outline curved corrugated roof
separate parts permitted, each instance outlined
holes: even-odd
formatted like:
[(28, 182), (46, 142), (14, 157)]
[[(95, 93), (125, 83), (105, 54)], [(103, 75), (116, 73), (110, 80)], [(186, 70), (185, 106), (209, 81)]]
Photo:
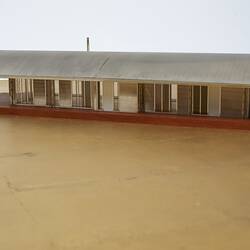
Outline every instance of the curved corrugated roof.
[(190, 53), (161, 53), (127, 52), (96, 52), (66, 51), (0, 51), (0, 77), (16, 76), (62, 78), (86, 78), (103, 79), (130, 80), (149, 81), (154, 80), (161, 81), (223, 83), (231, 83), (250, 84), (250, 54), (212, 54)]

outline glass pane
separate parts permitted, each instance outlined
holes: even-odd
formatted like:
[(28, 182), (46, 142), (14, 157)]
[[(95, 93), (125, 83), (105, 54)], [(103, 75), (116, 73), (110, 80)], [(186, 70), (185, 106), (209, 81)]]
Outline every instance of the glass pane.
[(54, 87), (55, 102), (55, 106), (59, 106), (59, 81), (57, 80), (55, 80), (55, 87), (54, 85), (55, 89)]
[(28, 102), (29, 104), (33, 104), (33, 93), (32, 84), (32, 80), (30, 79), (27, 80), (28, 84)]
[(161, 84), (155, 84), (155, 112), (161, 112), (161, 91), (162, 93), (161, 88)]
[(46, 80), (46, 104), (50, 106), (53, 106), (55, 104), (54, 101), (54, 81), (52, 80)]
[(98, 100), (98, 109), (102, 109), (103, 107), (103, 82), (97, 82), (97, 88), (98, 98), (97, 96)]
[(143, 112), (145, 111), (144, 108), (145, 107), (144, 102), (144, 84), (138, 84), (138, 110), (139, 112)]
[(166, 85), (165, 83), (163, 86), (163, 112), (170, 112), (170, 106), (169, 108), (170, 100), (170, 85), (168, 84)]
[(85, 107), (87, 108), (91, 108), (91, 90), (90, 83), (89, 81), (85, 81)]
[(145, 84), (144, 87), (144, 98), (145, 112), (153, 112), (154, 110), (154, 85), (152, 84)]
[(200, 114), (200, 86), (193, 86), (193, 114)]
[(21, 93), (20, 86), (20, 79), (16, 79), (16, 102), (17, 104), (21, 103), (21, 94), (20, 91)]
[(207, 114), (207, 95), (208, 93), (207, 86), (201, 86), (201, 114)]
[(82, 87), (82, 82), (77, 80), (76, 81), (72, 81), (72, 106), (75, 107), (82, 107), (83, 105), (82, 89), (81, 85)]

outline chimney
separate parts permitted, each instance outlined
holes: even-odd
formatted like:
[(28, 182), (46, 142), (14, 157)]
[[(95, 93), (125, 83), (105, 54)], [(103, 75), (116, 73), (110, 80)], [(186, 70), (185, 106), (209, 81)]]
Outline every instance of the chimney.
[(87, 52), (91, 51), (90, 50), (90, 41), (88, 36), (86, 41), (87, 43)]

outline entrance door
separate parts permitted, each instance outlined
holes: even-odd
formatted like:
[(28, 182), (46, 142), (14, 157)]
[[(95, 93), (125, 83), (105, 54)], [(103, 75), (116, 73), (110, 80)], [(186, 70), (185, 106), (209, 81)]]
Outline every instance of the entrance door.
[(190, 115), (191, 113), (192, 94), (192, 87), (187, 85), (178, 85), (177, 97), (178, 101), (178, 114), (185, 115)]
[(59, 82), (59, 105), (63, 107), (72, 107), (72, 94), (71, 81), (61, 80)]
[(33, 82), (33, 94), (34, 96), (33, 101), (34, 105), (41, 106), (47, 105), (46, 104), (46, 91), (45, 80), (40, 80), (34, 79)]
[(155, 106), (154, 102), (155, 97), (154, 92), (155, 92), (154, 88), (154, 84), (138, 84), (138, 108), (139, 112), (154, 112)]

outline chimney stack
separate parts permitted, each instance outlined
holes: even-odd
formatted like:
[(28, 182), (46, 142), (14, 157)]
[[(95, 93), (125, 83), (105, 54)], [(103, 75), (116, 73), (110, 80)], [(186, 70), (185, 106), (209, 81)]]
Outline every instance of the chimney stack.
[(87, 38), (87, 52), (91, 51), (90, 50), (90, 41), (88, 36)]

